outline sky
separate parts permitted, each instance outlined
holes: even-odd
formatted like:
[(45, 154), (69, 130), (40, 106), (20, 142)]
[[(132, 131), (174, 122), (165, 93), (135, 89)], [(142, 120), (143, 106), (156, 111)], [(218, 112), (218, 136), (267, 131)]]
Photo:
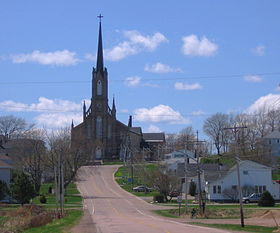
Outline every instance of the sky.
[(134, 1), (124, 0), (120, 1), (106, 0), (98, 1), (50, 0), (46, 1), (24, 0), (0, 1), (0, 115), (12, 115), (23, 118), (39, 127), (52, 128), (60, 128), (70, 125), (73, 118), (75, 126), (82, 121), (82, 104), (84, 100), (89, 104), (91, 96), (91, 72), (96, 63), (96, 58), (99, 14), (102, 14), (103, 45), (105, 61), (109, 76), (109, 105), (115, 96), (117, 117), (122, 123), (127, 123), (129, 115), (133, 115), (133, 125), (142, 127), (143, 132), (156, 132), (175, 133), (190, 125), (203, 135), (203, 120), (218, 112), (227, 113), (252, 113), (263, 106), (270, 108), (280, 107), (280, 26), (280, 2), (275, 0), (227, 0), (172, 0)]

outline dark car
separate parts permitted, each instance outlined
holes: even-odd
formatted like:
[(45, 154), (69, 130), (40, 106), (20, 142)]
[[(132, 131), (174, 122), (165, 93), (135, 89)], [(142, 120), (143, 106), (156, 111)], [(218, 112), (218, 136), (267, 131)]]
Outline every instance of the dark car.
[(133, 190), (135, 192), (151, 192), (152, 190), (152, 189), (145, 186), (136, 186), (138, 187), (134, 187)]
[(178, 197), (180, 194), (180, 192), (176, 191), (172, 191), (167, 195), (170, 197)]
[(254, 194), (249, 195), (251, 196), (243, 197), (243, 202), (246, 203), (258, 202), (261, 197), (262, 194), (258, 193), (252, 193)]

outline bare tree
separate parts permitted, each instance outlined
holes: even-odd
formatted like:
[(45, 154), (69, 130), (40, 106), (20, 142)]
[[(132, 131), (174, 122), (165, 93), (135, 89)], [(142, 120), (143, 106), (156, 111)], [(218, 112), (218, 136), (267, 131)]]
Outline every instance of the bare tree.
[(212, 139), (217, 150), (217, 154), (220, 155), (222, 147), (225, 146), (229, 136), (229, 134), (224, 130), (223, 129), (229, 125), (229, 117), (227, 114), (217, 113), (216, 114), (206, 119), (204, 123), (203, 129), (206, 134)]
[(17, 148), (20, 150), (17, 157), (17, 161), (19, 166), (30, 176), (31, 180), (34, 185), (35, 193), (39, 193), (41, 185), (44, 168), (43, 159), (46, 154), (46, 149), (44, 139), (44, 134), (43, 130), (38, 129), (34, 129), (24, 133), (24, 138), (17, 140)]
[(85, 152), (85, 148), (84, 142), (78, 138), (74, 141), (72, 139), (73, 147), (71, 144), (71, 132), (69, 128), (64, 128), (64, 129), (53, 131), (47, 135), (47, 141), (49, 149), (47, 157), (46, 156), (48, 166), (52, 169), (56, 168), (60, 162), (60, 157), (64, 167), (64, 186), (66, 187), (69, 183), (73, 181), (78, 169), (83, 165), (85, 165), (87, 158)]
[(194, 150), (194, 143), (193, 143), (195, 139), (195, 134), (193, 128), (190, 126), (185, 128), (180, 131), (177, 137), (177, 144), (180, 149), (185, 148), (192, 151)]
[(7, 141), (13, 137), (14, 137), (27, 130), (33, 127), (33, 125), (29, 125), (24, 119), (10, 115), (6, 116), (0, 116), (0, 135), (3, 135)]

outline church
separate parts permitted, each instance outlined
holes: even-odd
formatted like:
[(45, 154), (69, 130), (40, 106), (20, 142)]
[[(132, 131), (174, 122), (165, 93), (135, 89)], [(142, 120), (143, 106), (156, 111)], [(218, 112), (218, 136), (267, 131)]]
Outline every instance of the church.
[[(104, 67), (103, 52), (102, 36), (101, 19), (99, 25), (98, 45), (96, 66), (92, 71), (92, 91), (91, 104), (87, 107), (84, 101), (83, 110), (83, 122), (76, 126), (75, 127), (72, 121), (71, 132), (71, 138), (72, 146), (79, 147), (88, 154), (90, 160), (103, 160), (122, 159), (139, 154), (144, 156), (149, 160), (155, 160), (156, 150), (165, 143), (165, 137), (164, 133), (142, 133), (141, 127), (132, 127), (132, 116), (129, 117), (128, 124), (124, 124), (116, 119), (116, 111), (115, 100), (113, 99), (111, 108), (108, 104), (108, 73), (106, 67)], [(140, 153), (145, 151), (144, 150), (150, 153)]]

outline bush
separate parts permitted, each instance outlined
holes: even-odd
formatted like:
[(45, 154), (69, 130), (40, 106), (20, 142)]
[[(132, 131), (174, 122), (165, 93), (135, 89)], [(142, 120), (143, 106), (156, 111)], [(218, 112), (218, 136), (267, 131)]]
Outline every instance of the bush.
[(271, 194), (267, 191), (265, 191), (262, 195), (259, 201), (258, 200), (258, 204), (259, 206), (270, 207), (275, 205), (275, 201)]
[(196, 192), (196, 183), (192, 181), (190, 183), (189, 189), (189, 193), (191, 196), (195, 196)]
[(47, 199), (46, 199), (45, 195), (44, 195), (40, 196), (40, 197), (39, 201), (40, 199), (40, 203), (44, 204), (47, 203)]
[(8, 186), (4, 181), (0, 180), (0, 200), (4, 199), (8, 194), (9, 196), (9, 190)]
[(158, 194), (153, 196), (153, 201), (159, 203), (164, 203), (164, 196), (162, 194)]

